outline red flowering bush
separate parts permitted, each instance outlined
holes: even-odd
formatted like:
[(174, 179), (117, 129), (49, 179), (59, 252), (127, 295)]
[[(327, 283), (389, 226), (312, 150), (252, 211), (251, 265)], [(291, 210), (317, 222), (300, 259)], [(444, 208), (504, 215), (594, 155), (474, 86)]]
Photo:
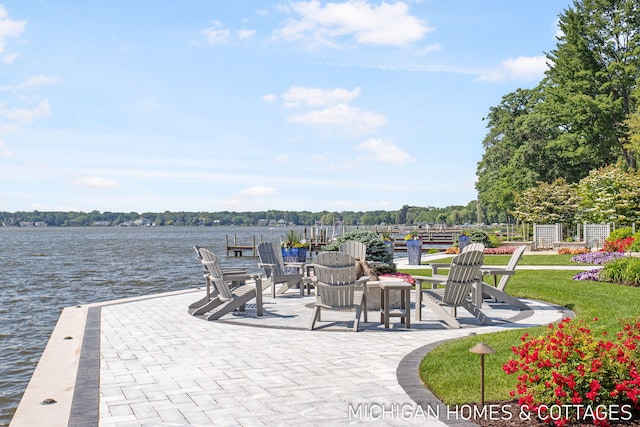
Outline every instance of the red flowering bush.
[[(517, 389), (511, 392), (512, 396), (520, 395), (519, 404), (545, 421), (552, 422), (557, 426), (566, 425), (570, 422), (590, 423), (597, 426), (608, 426), (612, 418), (626, 416), (627, 421), (640, 407), (640, 376), (638, 363), (640, 359), (640, 320), (625, 324), (622, 332), (610, 338), (605, 331), (601, 337), (596, 337), (584, 323), (565, 319), (557, 325), (549, 325), (550, 332), (544, 337), (531, 337), (527, 332), (522, 336), (520, 345), (511, 349), (517, 357), (503, 365), (503, 370), (508, 374), (518, 374)], [(551, 408), (563, 409), (551, 414)], [(618, 409), (617, 416), (612, 412)]]
[(612, 240), (606, 240), (604, 245), (602, 251), (607, 252), (623, 252), (628, 251), (631, 247), (635, 240), (633, 237), (628, 237)]

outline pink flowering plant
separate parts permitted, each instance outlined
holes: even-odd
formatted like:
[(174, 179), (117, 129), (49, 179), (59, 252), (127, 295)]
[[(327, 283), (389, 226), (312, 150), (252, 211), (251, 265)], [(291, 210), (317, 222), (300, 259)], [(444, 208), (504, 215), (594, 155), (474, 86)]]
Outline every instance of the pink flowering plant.
[[(511, 348), (515, 356), (502, 366), (505, 373), (518, 375), (516, 390), (510, 392), (512, 396), (519, 396), (519, 403), (523, 408), (538, 416), (544, 421), (560, 426), (575, 422), (609, 427), (614, 409), (618, 410), (617, 417), (626, 414), (627, 420), (640, 411), (640, 376), (638, 364), (640, 360), (640, 319), (625, 323), (622, 331), (610, 337), (605, 331), (597, 337), (584, 322), (565, 319), (557, 325), (551, 324), (547, 336), (534, 337), (526, 333), (521, 337), (521, 345)], [(548, 413), (552, 406), (563, 407), (562, 416)]]

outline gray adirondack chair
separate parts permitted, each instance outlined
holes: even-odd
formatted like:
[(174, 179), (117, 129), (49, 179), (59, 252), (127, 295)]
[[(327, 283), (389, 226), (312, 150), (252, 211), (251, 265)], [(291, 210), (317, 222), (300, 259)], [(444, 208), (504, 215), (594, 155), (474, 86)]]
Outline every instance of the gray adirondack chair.
[(361, 242), (352, 240), (348, 240), (340, 244), (338, 251), (344, 253), (348, 254), (362, 261), (366, 261), (366, 245)]
[[(482, 266), (481, 269), (483, 276), (494, 276), (494, 284), (492, 285), (483, 281), (482, 288), (484, 296), (490, 297), (496, 300), (518, 308), (522, 310), (527, 310), (531, 309), (527, 305), (506, 292), (506, 287), (512, 275), (515, 274), (515, 269), (527, 246), (522, 245), (515, 250), (506, 266)], [(500, 282), (496, 281), (497, 276), (500, 276)]]
[[(233, 288), (229, 287), (229, 276), (223, 274), (217, 259), (209, 260), (202, 260), (202, 264), (208, 271), (208, 280), (215, 292), (215, 296), (204, 306), (194, 310), (193, 315), (202, 315), (207, 320), (216, 320), (229, 313), (237, 309), (244, 310), (246, 303), (253, 299), (256, 299), (257, 316), (263, 316), (262, 296), (264, 289), (260, 275), (249, 274), (239, 275), (233, 275), (233, 278), (238, 280), (241, 284)], [(245, 282), (252, 279), (255, 281), (255, 287)]]
[(352, 265), (339, 267), (314, 264), (314, 271), (316, 279), (316, 300), (309, 328), (310, 330), (314, 329), (317, 322), (320, 321), (321, 313), (323, 309), (332, 310), (344, 310), (348, 308), (355, 308), (355, 318), (352, 329), (357, 332), (362, 312), (365, 308), (364, 290), (361, 286), (362, 282), (356, 279), (356, 274), (355, 259)]
[[(213, 297), (215, 297), (215, 289), (213, 289), (214, 296), (212, 293), (212, 287), (208, 277), (209, 277), (209, 272), (202, 264), (202, 260), (209, 261), (218, 260), (214, 253), (204, 248), (194, 244), (194, 248), (199, 263), (203, 269), (203, 277), (205, 278), (207, 286), (205, 297), (193, 303), (189, 307), (190, 310), (194, 310), (199, 308), (210, 302)], [(241, 275), (246, 274), (246, 268), (238, 267), (221, 267), (222, 274), (226, 275), (224, 279), (232, 281), (232, 286), (236, 286), (243, 281), (231, 276), (234, 275)]]
[[(482, 260), (481, 258), (480, 263), (482, 262), (484, 254), (483, 254), (485, 246), (481, 243), (472, 243), (463, 248), (461, 254), (469, 252), (474, 254), (478, 257), (482, 254)], [(449, 268), (451, 264), (443, 263), (429, 263), (432, 270), (432, 277), (439, 278), (443, 280), (446, 278), (446, 274), (438, 273), (438, 270), (442, 268), (443, 269)], [(468, 263), (476, 263), (475, 259), (469, 259)]]
[[(189, 312), (195, 316), (201, 316), (222, 305), (229, 296), (225, 289), (231, 290), (246, 284), (246, 281), (251, 279), (256, 280), (256, 285), (260, 287), (260, 295), (255, 297), (261, 300), (262, 294), (262, 282), (259, 275), (251, 274), (246, 274), (246, 269), (238, 267), (226, 268), (221, 267), (215, 254), (204, 248), (195, 246), (200, 262), (203, 267), (203, 274), (207, 283), (207, 289), (205, 298), (189, 306)], [(258, 308), (258, 315), (262, 315), (262, 305), (260, 304)], [(244, 309), (244, 304), (238, 308)], [(224, 293), (221, 297), (221, 288)], [(227, 313), (222, 313), (218, 317), (222, 315)], [(247, 285), (247, 289), (251, 288)]]
[[(285, 264), (279, 244), (271, 242), (264, 242), (259, 244), (257, 249), (260, 261), (258, 265), (264, 269), (266, 277), (269, 281), (272, 287), (272, 297), (276, 297), (276, 284), (282, 284), (277, 293), (282, 294), (294, 286), (299, 285), (300, 289), (300, 296), (304, 296), (304, 287), (302, 283), (303, 273), (289, 274), (285, 272)], [(293, 265), (299, 269), (304, 268), (304, 263), (296, 263)], [(292, 265), (290, 262), (286, 265)]]
[[(416, 320), (422, 320), (422, 303), (440, 317), (445, 323), (454, 328), (461, 328), (456, 318), (458, 306), (464, 308), (481, 322), (486, 325), (492, 325), (491, 321), (469, 297), (476, 286), (476, 293), (478, 288), (482, 289), (482, 278), (480, 270), (484, 257), (484, 246), (479, 244), (473, 248), (464, 251), (459, 255), (453, 258), (448, 275), (431, 277), (425, 276), (413, 276), (416, 281)], [(422, 282), (428, 282), (432, 284), (432, 289), (422, 289)]]

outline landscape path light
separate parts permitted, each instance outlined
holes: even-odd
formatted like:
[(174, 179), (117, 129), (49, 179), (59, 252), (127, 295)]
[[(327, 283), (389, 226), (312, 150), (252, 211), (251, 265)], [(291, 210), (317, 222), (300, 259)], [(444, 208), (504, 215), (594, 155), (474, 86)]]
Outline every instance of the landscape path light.
[(495, 350), (484, 342), (480, 342), (471, 348), (469, 351), (476, 354), (480, 354), (480, 371), (481, 393), (481, 406), (484, 407), (484, 356), (486, 355), (495, 353)]

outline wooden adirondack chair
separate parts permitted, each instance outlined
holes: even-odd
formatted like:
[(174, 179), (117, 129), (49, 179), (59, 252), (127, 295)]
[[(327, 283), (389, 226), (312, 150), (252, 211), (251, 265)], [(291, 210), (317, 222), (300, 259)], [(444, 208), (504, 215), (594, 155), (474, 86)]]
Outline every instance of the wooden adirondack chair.
[[(208, 270), (208, 280), (215, 291), (215, 297), (206, 305), (195, 310), (192, 315), (204, 315), (206, 320), (216, 320), (228, 313), (238, 309), (243, 310), (246, 303), (255, 298), (256, 300), (257, 316), (263, 316), (262, 295), (264, 289), (260, 275), (244, 274), (246, 275), (233, 275), (235, 279), (241, 280), (243, 284), (239, 285), (234, 288), (230, 287), (226, 277), (222, 274), (222, 270), (217, 259), (207, 261), (203, 260), (202, 265)], [(255, 286), (248, 285), (245, 281), (251, 279), (255, 280)]]
[[(217, 260), (216, 254), (204, 248), (194, 244), (194, 248), (199, 263), (203, 269), (203, 275), (207, 283), (206, 294), (203, 298), (193, 303), (189, 307), (190, 310), (194, 310), (204, 306), (208, 303), (216, 296), (214, 288), (212, 296), (212, 287), (209, 278), (209, 272), (202, 264), (202, 260), (209, 261)], [(246, 274), (246, 268), (238, 267), (221, 267), (221, 273), (225, 276), (225, 280), (232, 280), (232, 286), (236, 286), (244, 280), (244, 279), (239, 280), (231, 276), (235, 274), (240, 275)]]
[[(199, 257), (200, 262), (203, 267), (203, 274), (207, 283), (207, 289), (205, 298), (189, 306), (189, 312), (195, 316), (201, 316), (222, 305), (229, 296), (225, 289), (231, 290), (246, 284), (246, 280), (256, 280), (256, 286), (260, 281), (260, 295), (255, 297), (261, 301), (262, 293), (262, 283), (259, 275), (251, 274), (246, 274), (246, 269), (238, 267), (230, 268), (222, 268), (215, 254), (205, 248), (194, 246)], [(258, 309), (258, 315), (262, 315), (262, 306), (260, 302)], [(221, 294), (221, 289), (225, 292), (226, 296)], [(245, 308), (242, 305), (238, 308)], [(247, 285), (247, 289), (251, 288)]]
[[(456, 319), (456, 310), (459, 306), (464, 308), (486, 325), (492, 324), (491, 320), (469, 298), (475, 284), (478, 288), (482, 287), (480, 268), (484, 258), (484, 246), (476, 243), (476, 246), (465, 251), (452, 259), (448, 275), (444, 276), (438, 275), (430, 277), (426, 276), (413, 276), (416, 281), (416, 320), (422, 320), (422, 302), (436, 314), (444, 320), (450, 327), (460, 328), (460, 324)], [(432, 289), (422, 289), (422, 282), (428, 282), (432, 284)], [(444, 286), (442, 289), (437, 286)]]
[[(260, 261), (258, 265), (264, 269), (266, 276), (272, 287), (272, 297), (276, 297), (276, 284), (282, 284), (277, 293), (282, 294), (294, 286), (299, 285), (300, 289), (300, 296), (304, 296), (304, 287), (302, 283), (303, 273), (287, 274), (285, 270), (285, 264), (280, 246), (276, 243), (270, 242), (264, 242), (259, 244), (257, 249)], [(304, 263), (296, 263), (296, 267), (300, 269), (304, 268)]]
[(358, 241), (348, 240), (340, 244), (338, 251), (344, 253), (348, 254), (362, 261), (366, 261), (366, 245)]
[(353, 330), (357, 332), (359, 325), (361, 314), (365, 306), (364, 290), (359, 290), (361, 282), (356, 279), (356, 275), (355, 258), (353, 265), (338, 267), (331, 267), (318, 264), (314, 264), (314, 269), (316, 280), (315, 284), (317, 297), (309, 327), (310, 331), (314, 329), (316, 324), (320, 319), (322, 309), (328, 309), (343, 310), (349, 308), (355, 308), (355, 319), (353, 325)]
[[(434, 313), (440, 317), (445, 323), (454, 328), (459, 328), (461, 327), (456, 318), (456, 309), (460, 307), (464, 308), (486, 325), (492, 325), (491, 320), (475, 305), (471, 303), (468, 298), (474, 286), (480, 279), (480, 270), (478, 265), (469, 265), (453, 264), (444, 284), (444, 289), (421, 290), (420, 294), (424, 294), (424, 298), (421, 298), (427, 308), (431, 309)], [(421, 307), (415, 309), (421, 311)]]
[[(518, 247), (514, 252), (506, 266), (482, 266), (481, 269), (482, 276), (494, 276), (494, 285), (483, 282), (482, 289), (484, 295), (518, 308), (522, 310), (527, 310), (531, 309), (526, 304), (506, 293), (506, 287), (512, 275), (515, 274), (515, 269), (527, 246), (522, 245)], [(496, 280), (497, 276), (501, 276), (500, 281)]]

